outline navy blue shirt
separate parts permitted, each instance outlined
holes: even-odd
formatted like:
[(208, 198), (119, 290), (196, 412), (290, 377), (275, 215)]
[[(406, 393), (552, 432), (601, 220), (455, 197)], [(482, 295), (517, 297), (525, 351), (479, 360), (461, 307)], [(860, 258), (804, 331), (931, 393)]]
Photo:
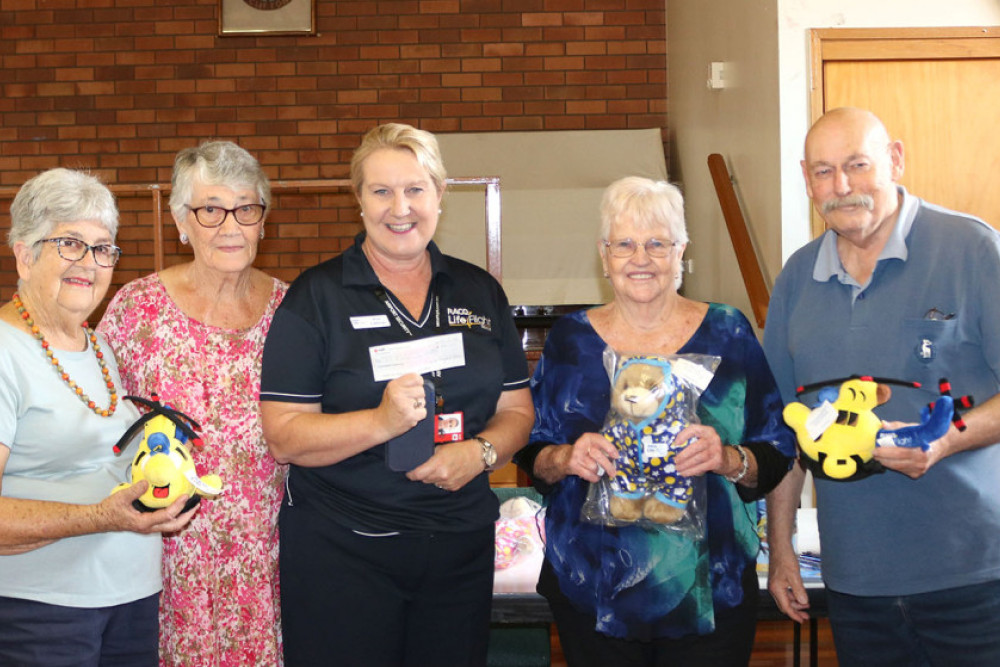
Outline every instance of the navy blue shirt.
[[(320, 404), (323, 413), (344, 413), (378, 406), (388, 381), (375, 381), (369, 348), (444, 334), (461, 333), (465, 366), (441, 370), (435, 382), (443, 413), (463, 412), (465, 438), (479, 434), (493, 415), (502, 391), (528, 387), (528, 368), (504, 291), (493, 277), (477, 266), (442, 254), (433, 242), (428, 245), (432, 269), (431, 285), (424, 309), (415, 320), (381, 284), (361, 249), (365, 234), (357, 235), (354, 245), (341, 255), (308, 270), (293, 283), (275, 315), (264, 349), (260, 399), (266, 400)], [(472, 530), (490, 525), (497, 518), (497, 502), (484, 473), (456, 492), (449, 493), (427, 484), (408, 480), (403, 472), (391, 472), (385, 465), (385, 444), (380, 444), (335, 464), (321, 467), (291, 466), (288, 488), (292, 503), (306, 502), (348, 528), (367, 530)]]

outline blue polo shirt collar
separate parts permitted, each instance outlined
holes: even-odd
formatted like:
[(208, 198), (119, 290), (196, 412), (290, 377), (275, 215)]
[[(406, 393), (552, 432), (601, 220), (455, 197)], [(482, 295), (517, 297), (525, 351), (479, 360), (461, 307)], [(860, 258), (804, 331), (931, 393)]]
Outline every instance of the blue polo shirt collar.
[[(897, 190), (903, 197), (893, 231), (881, 252), (878, 261), (889, 259), (898, 259), (905, 262), (909, 256), (906, 241), (919, 207), (919, 199), (909, 194), (902, 185), (897, 185)], [(843, 284), (853, 285), (857, 290), (864, 289), (845, 270), (839, 257), (836, 244), (837, 234), (832, 230), (827, 230), (822, 239), (813, 271), (813, 279), (819, 282), (825, 282), (835, 277)]]

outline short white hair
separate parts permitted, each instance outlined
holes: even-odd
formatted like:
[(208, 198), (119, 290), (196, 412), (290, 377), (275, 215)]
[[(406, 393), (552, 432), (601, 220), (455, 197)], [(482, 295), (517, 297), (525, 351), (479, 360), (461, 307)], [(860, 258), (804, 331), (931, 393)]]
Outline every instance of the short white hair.
[(98, 178), (86, 172), (59, 167), (47, 170), (28, 180), (19, 190), (10, 207), (11, 226), (8, 236), (8, 245), (12, 247), (19, 242), (33, 248), (34, 256), (38, 258), (40, 251), (37, 243), (48, 236), (58, 224), (83, 221), (97, 221), (105, 227), (113, 241), (118, 230), (119, 215), (114, 195)]
[(189, 205), (196, 180), (205, 185), (219, 185), (236, 189), (245, 188), (255, 190), (261, 204), (270, 208), (271, 187), (265, 172), (257, 160), (246, 150), (231, 141), (210, 141), (197, 146), (183, 149), (175, 157), (169, 203), (174, 218), (178, 220), (186, 218), (185, 206)]
[(614, 225), (621, 220), (626, 218), (638, 228), (657, 231), (662, 230), (674, 242), (686, 245), (689, 241), (684, 217), (683, 196), (677, 187), (664, 181), (655, 181), (646, 177), (628, 176), (615, 181), (605, 191), (600, 205), (601, 223), (600, 234), (602, 240), (608, 240)]

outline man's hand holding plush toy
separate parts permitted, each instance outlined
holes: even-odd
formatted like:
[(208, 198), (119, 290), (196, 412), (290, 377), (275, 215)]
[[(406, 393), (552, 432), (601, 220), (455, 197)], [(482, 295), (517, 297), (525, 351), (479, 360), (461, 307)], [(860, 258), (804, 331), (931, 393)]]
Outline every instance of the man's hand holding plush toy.
[[(928, 472), (933, 465), (962, 448), (952, 446), (960, 432), (953, 424), (943, 436), (929, 443), (926, 449), (919, 447), (876, 447), (873, 453), (873, 458), (886, 468), (903, 474), (913, 479), (918, 479)], [(902, 422), (891, 422), (887, 421), (882, 423), (884, 428), (894, 430), (907, 427), (912, 425)]]

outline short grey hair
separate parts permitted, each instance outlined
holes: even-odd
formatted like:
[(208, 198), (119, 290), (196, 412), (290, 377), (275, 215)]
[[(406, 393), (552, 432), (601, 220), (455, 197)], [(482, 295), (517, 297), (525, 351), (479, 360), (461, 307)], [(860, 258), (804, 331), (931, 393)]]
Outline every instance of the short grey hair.
[(626, 218), (640, 229), (656, 231), (663, 230), (673, 242), (685, 244), (689, 242), (684, 215), (683, 196), (677, 187), (664, 181), (655, 181), (644, 177), (630, 176), (615, 181), (605, 190), (600, 207), (601, 222), (600, 235), (601, 240), (607, 240), (615, 223)]
[(197, 146), (181, 149), (175, 158), (172, 179), (172, 187), (169, 203), (174, 219), (183, 219), (186, 215), (185, 207), (189, 205), (196, 180), (205, 185), (218, 185), (234, 188), (248, 188), (255, 191), (261, 204), (270, 207), (271, 189), (267, 176), (260, 164), (249, 152), (231, 141), (210, 141)]
[(8, 245), (12, 247), (19, 242), (34, 248), (34, 258), (38, 257), (41, 249), (35, 244), (47, 237), (58, 224), (83, 221), (96, 221), (103, 225), (114, 241), (118, 229), (119, 215), (114, 195), (98, 178), (86, 172), (59, 167), (47, 170), (29, 179), (19, 190), (10, 207), (11, 227), (8, 234)]

